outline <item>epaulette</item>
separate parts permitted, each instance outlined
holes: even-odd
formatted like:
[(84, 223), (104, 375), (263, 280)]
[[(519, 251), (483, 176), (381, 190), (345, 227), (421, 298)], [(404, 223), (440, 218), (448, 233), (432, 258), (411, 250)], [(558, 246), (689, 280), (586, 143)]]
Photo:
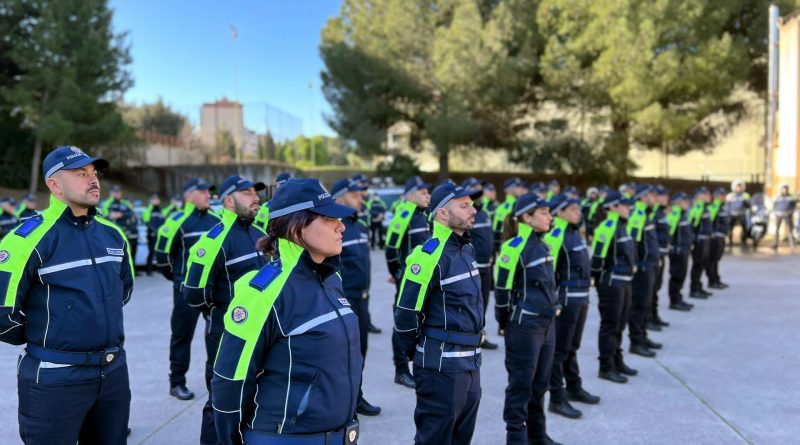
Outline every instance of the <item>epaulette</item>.
[(407, 210), (402, 212), (401, 217), (404, 218), (408, 216), (409, 212), (409, 210), (408, 212)]
[(422, 251), (428, 254), (432, 254), (436, 249), (439, 246), (440, 242), (437, 238), (432, 238), (426, 242), (422, 247)]
[(274, 279), (280, 275), (282, 269), (270, 264), (265, 266), (250, 280), (249, 285), (254, 288), (260, 291), (264, 291)]
[(223, 224), (219, 224), (215, 226), (210, 230), (209, 231), (206, 236), (210, 239), (215, 239), (224, 231), (225, 227)]
[(609, 219), (610, 220), (607, 220), (605, 225), (607, 226), (605, 227), (612, 227), (613, 225), (613, 220)]
[(183, 211), (179, 211), (181, 212), (177, 212), (174, 216), (173, 214), (172, 220), (176, 221), (180, 219), (184, 214), (184, 212)]
[(43, 224), (44, 219), (40, 214), (39, 216), (31, 218), (24, 222), (21, 226), (16, 229), (14, 233), (20, 237), (25, 238), (31, 234), (37, 228)]
[(513, 238), (509, 244), (510, 247), (516, 247), (521, 243), (523, 239), (521, 236), (516, 236), (518, 237)]
[(561, 228), (559, 227), (558, 227), (554, 229), (552, 233), (552, 237), (557, 237), (559, 236), (561, 232)]

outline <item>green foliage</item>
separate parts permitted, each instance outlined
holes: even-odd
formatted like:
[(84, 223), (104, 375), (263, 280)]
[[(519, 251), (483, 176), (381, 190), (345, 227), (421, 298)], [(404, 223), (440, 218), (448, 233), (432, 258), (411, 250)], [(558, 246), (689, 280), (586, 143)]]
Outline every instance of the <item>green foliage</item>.
[(168, 105), (164, 104), (163, 100), (159, 97), (157, 101), (150, 104), (146, 103), (141, 106), (128, 106), (123, 109), (123, 113), (125, 120), (130, 126), (141, 130), (175, 137), (179, 136), (184, 128), (187, 124), (188, 120), (185, 116), (175, 111)]
[(17, 75), (0, 82), (0, 93), (5, 113), (19, 115), (21, 125), (32, 132), (33, 138), (30, 187), (34, 191), (37, 186), (43, 146), (49, 150), (64, 144), (78, 145), (95, 153), (112, 151), (112, 146), (125, 150), (133, 137), (118, 111), (116, 102), (132, 83), (126, 68), (130, 61), (129, 51), (124, 41), (124, 34), (114, 34), (112, 30), (112, 13), (105, 0), (8, 0), (0, 8), (0, 20), (4, 29), (13, 29), (11, 33), (2, 33), (5, 37), (3, 59), (14, 66)]
[(376, 167), (376, 176), (389, 176), (397, 184), (403, 184), (409, 177), (420, 174), (419, 167), (415, 160), (409, 156), (405, 155), (396, 155), (389, 161), (380, 162)]
[(236, 161), (236, 153), (237, 149), (235, 141), (231, 133), (227, 130), (221, 130), (216, 134), (215, 143), (215, 149), (218, 160), (224, 157), (227, 157), (228, 161)]

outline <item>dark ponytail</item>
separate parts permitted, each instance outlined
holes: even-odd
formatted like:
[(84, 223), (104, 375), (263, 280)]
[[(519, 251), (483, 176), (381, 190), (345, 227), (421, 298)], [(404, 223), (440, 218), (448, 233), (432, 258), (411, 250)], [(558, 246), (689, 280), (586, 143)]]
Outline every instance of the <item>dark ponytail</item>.
[(599, 204), (594, 216), (593, 226), (595, 229), (601, 225), (603, 221), (607, 218), (608, 214), (608, 210), (604, 204)]
[(279, 257), (278, 246), (278, 239), (281, 238), (288, 240), (305, 248), (305, 243), (302, 237), (302, 230), (319, 217), (319, 214), (306, 210), (302, 210), (286, 215), (270, 219), (268, 224), (267, 235), (261, 238), (257, 241), (256, 248), (262, 252), (266, 256), (274, 258)]

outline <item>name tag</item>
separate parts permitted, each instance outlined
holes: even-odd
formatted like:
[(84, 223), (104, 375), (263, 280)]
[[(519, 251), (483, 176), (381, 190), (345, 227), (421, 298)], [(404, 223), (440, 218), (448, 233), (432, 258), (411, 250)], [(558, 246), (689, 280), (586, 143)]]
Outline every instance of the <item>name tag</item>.
[(338, 298), (338, 301), (344, 306), (351, 306), (349, 302), (346, 298)]
[(123, 249), (117, 249), (107, 248), (107, 253), (110, 255), (120, 256), (124, 256), (124, 252)]

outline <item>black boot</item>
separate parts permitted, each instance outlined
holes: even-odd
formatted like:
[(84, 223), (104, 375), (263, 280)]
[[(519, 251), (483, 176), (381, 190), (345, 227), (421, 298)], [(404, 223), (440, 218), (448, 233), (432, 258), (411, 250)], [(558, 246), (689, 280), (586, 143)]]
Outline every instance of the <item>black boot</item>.
[(406, 371), (404, 372), (396, 371), (394, 382), (403, 386), (413, 389), (416, 387), (413, 377), (410, 372)]
[(664, 346), (660, 343), (658, 343), (653, 341), (648, 338), (645, 338), (643, 343), (647, 348), (652, 349), (660, 349)]
[(654, 317), (652, 322), (662, 327), (668, 327), (670, 324), (667, 322), (661, 319), (659, 318), (661, 317)]
[(641, 343), (632, 343), (629, 350), (633, 354), (634, 354), (649, 358), (654, 358), (657, 354)]
[(703, 299), (708, 299), (708, 295), (707, 295), (703, 292), (699, 290), (696, 290), (691, 292), (689, 296), (690, 298)]
[(653, 321), (648, 321), (647, 324), (646, 328), (647, 330), (659, 332), (662, 331), (662, 327), (658, 324)]
[(601, 379), (607, 380), (616, 383), (623, 384), (628, 382), (628, 378), (614, 370), (606, 371), (600, 370), (597, 376)]
[(380, 414), (381, 408), (377, 406), (372, 405), (368, 402), (362, 397), (360, 397), (357, 403), (356, 412), (359, 414), (367, 416), (376, 416)]
[(382, 329), (378, 328), (371, 323), (370, 323), (368, 327), (368, 332), (372, 334), (378, 334), (382, 333)]
[(581, 387), (578, 391), (566, 391), (567, 399), (571, 401), (594, 405), (599, 403), (602, 399), (598, 396), (590, 394)]
[(572, 407), (568, 400), (560, 403), (550, 403), (548, 407), (548, 411), (572, 419), (577, 419), (582, 416), (582, 412)]
[(169, 394), (174, 397), (180, 400), (190, 400), (194, 398), (195, 394), (191, 391), (184, 385), (175, 385), (170, 388)]
[(616, 362), (616, 370), (621, 374), (628, 376), (635, 376), (638, 374), (638, 370), (631, 368), (624, 363), (623, 358), (619, 357)]

